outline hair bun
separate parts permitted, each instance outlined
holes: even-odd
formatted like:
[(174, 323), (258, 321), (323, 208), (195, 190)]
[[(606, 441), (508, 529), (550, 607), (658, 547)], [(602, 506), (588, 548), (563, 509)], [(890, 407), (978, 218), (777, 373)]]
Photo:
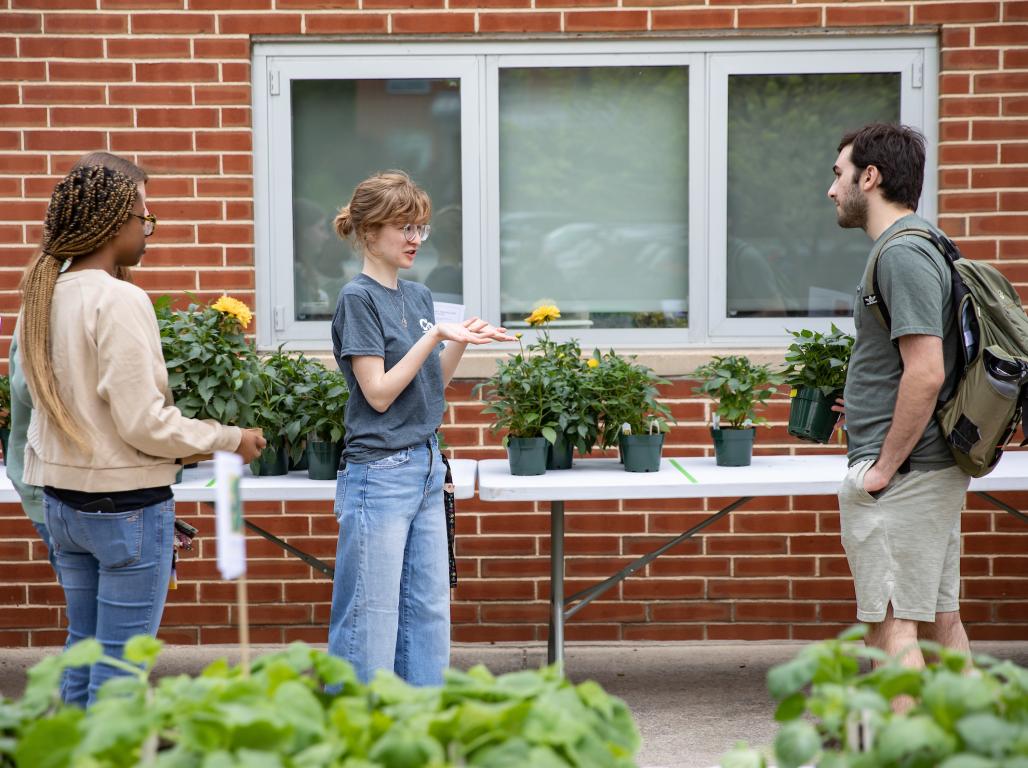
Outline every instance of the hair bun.
[(345, 239), (354, 233), (354, 227), (349, 205), (342, 207), (332, 223), (337, 234), (341, 239)]

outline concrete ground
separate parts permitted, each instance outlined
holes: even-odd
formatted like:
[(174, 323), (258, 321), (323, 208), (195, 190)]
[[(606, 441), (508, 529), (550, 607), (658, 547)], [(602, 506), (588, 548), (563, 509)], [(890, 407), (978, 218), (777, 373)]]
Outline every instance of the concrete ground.
[[(747, 740), (753, 747), (770, 745), (775, 733), (774, 705), (766, 690), (765, 680), (768, 669), (793, 657), (803, 643), (767, 643), (761, 642), (701, 643), (601, 644), (568, 644), (566, 670), (573, 680), (595, 679), (609, 692), (624, 699), (631, 708), (643, 738), (639, 766), (667, 768), (699, 768), (718, 765), (720, 756), (739, 740)], [(453, 666), (464, 669), (482, 662), (496, 674), (540, 666), (545, 660), (545, 646), (506, 644), (486, 645), (464, 644), (453, 647)], [(158, 666), (157, 674), (196, 673), (211, 661), (222, 656), (239, 657), (233, 646), (172, 646), (165, 649)], [(0, 649), (0, 693), (8, 697), (18, 696), (24, 685), (24, 670), (55, 648), (38, 649)], [(1028, 643), (981, 643), (974, 644), (975, 651), (1013, 660), (1028, 668)], [(275, 649), (262, 647), (257, 653)]]

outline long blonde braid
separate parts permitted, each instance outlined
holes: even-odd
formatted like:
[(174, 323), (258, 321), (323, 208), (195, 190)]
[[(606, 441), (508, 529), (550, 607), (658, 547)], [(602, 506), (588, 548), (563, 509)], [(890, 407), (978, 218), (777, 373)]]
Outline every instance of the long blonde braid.
[(78, 424), (67, 408), (60, 395), (52, 364), (50, 331), (51, 307), (55, 285), (64, 261), (92, 254), (114, 237), (127, 220), (137, 194), (136, 183), (123, 173), (99, 166), (74, 168), (54, 189), (46, 214), (42, 244), (22, 280), (22, 319), (20, 325), (20, 347), (26, 380), (34, 401), (34, 407), (47, 413), (54, 425), (87, 454), (90, 450)]

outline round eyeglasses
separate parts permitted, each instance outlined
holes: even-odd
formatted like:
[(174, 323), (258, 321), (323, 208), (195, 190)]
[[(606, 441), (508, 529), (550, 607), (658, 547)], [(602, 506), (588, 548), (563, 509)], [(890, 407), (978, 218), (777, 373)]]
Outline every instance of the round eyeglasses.
[(144, 237), (148, 237), (152, 235), (155, 230), (157, 220), (155, 216), (151, 214), (142, 215), (131, 213), (128, 214), (139, 219), (143, 222)]
[(418, 235), (421, 242), (426, 242), (430, 235), (431, 227), (429, 224), (418, 225), (412, 224), (407, 224), (402, 227), (402, 230), (405, 240), (410, 243), (414, 242)]

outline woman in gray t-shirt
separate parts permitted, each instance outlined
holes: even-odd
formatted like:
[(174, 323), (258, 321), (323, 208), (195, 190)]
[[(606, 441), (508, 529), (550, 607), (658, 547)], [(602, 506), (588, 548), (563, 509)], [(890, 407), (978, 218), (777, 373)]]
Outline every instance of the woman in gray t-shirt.
[(344, 466), (338, 474), (335, 513), (340, 525), (329, 632), (329, 652), (351, 662), (361, 680), (368, 681), (378, 669), (390, 670), (415, 685), (439, 684), (449, 660), (449, 574), (443, 487), (445, 473), (435, 435), (443, 417), (444, 391), (467, 345), (514, 340), (503, 330), (475, 317), (460, 323), (435, 323), (431, 293), (423, 285), (397, 278), (400, 269), (410, 268), (430, 230), (430, 198), (403, 172), (378, 173), (360, 183), (333, 223), (340, 238), (351, 239), (364, 257), (362, 272), (342, 289), (332, 323), (333, 352), (351, 390), (345, 414)]

